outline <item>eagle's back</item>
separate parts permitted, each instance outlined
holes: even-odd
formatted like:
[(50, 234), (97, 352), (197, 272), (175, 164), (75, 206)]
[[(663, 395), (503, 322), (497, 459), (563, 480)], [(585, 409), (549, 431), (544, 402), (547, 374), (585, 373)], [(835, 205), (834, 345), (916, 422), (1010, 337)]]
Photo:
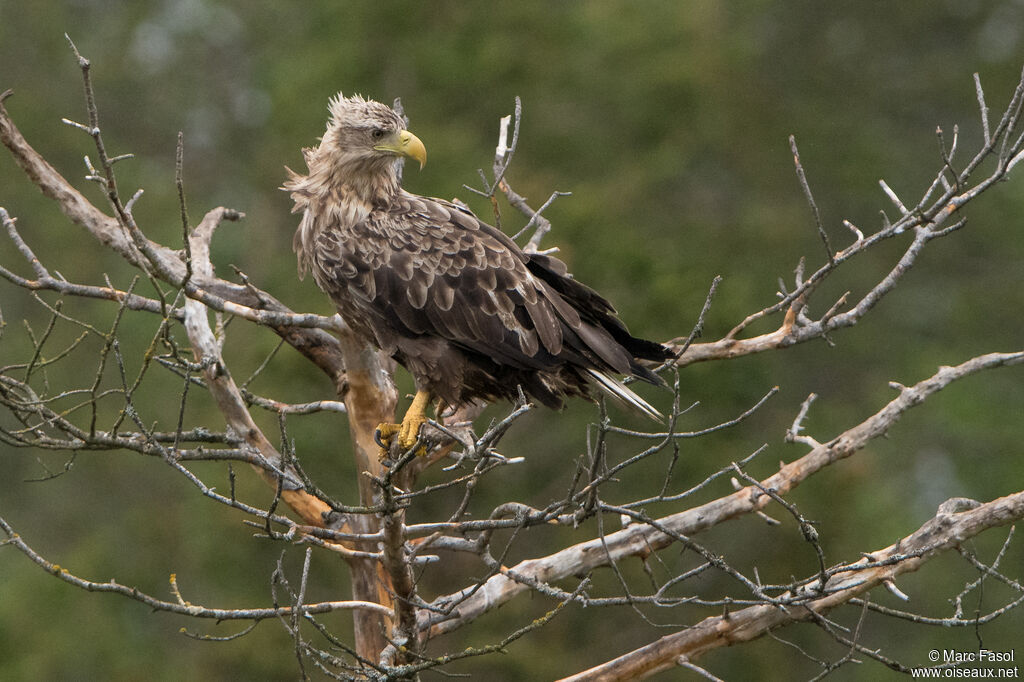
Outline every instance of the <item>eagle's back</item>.
[(413, 374), (418, 385), (454, 405), (471, 401), (516, 397), (519, 386), (542, 403), (558, 407), (568, 395), (587, 395), (591, 372), (613, 372), (658, 381), (637, 359), (664, 360), (670, 356), (663, 346), (632, 337), (614, 315), (612, 306), (595, 292), (570, 277), (561, 261), (552, 257), (524, 253), (507, 236), (455, 204), (399, 191), (393, 201), (383, 205), (331, 210), (308, 205), (295, 242), (320, 287), (332, 298), (344, 320), (357, 332), (393, 356)]

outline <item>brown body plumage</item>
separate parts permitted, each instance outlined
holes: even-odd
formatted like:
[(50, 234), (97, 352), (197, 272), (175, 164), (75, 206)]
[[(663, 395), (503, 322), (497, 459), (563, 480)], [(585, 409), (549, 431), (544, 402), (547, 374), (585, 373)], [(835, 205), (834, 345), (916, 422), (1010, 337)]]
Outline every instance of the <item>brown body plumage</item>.
[(389, 354), (412, 373), (419, 391), (426, 391), (453, 406), (473, 401), (516, 398), (519, 388), (543, 404), (559, 408), (568, 395), (590, 396), (588, 386), (595, 385), (653, 417), (658, 413), (610, 374), (634, 376), (656, 384), (661, 381), (637, 360), (662, 361), (672, 357), (667, 347), (631, 336), (606, 300), (571, 277), (560, 259), (524, 252), (500, 231), (483, 222), (466, 209), (449, 202), (410, 194), (399, 186), (403, 158), (425, 161), (425, 149), (416, 137), (404, 130), (403, 118), (382, 103), (338, 96), (330, 102), (331, 119), (319, 148), (304, 150), (309, 175), (293, 174), (285, 185), (303, 216), (293, 241), (302, 275), (309, 270), (351, 328)]

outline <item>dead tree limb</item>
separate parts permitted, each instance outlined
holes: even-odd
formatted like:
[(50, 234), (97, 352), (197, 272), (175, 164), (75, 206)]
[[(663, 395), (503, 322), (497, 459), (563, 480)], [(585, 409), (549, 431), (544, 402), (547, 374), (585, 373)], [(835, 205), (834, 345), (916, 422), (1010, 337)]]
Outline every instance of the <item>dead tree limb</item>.
[[(438, 613), (425, 612), (421, 614), (420, 629), (430, 637), (453, 631), (529, 590), (538, 583), (551, 583), (569, 576), (583, 574), (629, 556), (643, 556), (731, 519), (760, 510), (772, 502), (772, 498), (754, 486), (747, 486), (725, 497), (646, 523), (638, 523), (606, 536), (577, 544), (545, 557), (523, 561), (494, 575), (482, 584), (440, 597), (431, 604)], [(781, 467), (776, 474), (762, 481), (759, 485), (783, 497), (818, 471), (853, 454), (890, 429), (905, 412), (958, 379), (989, 369), (1021, 363), (1024, 359), (1024, 352), (1012, 353), (993, 353), (973, 358), (957, 366), (940, 368), (935, 374), (910, 387), (900, 387), (899, 395), (872, 416), (825, 443), (818, 445), (802, 457)]]
[[(955, 548), (965, 541), (987, 530), (1024, 519), (1024, 492), (1019, 492), (958, 513), (940, 512), (916, 531), (890, 546), (873, 552), (866, 558), (844, 567), (844, 572), (834, 574), (824, 587), (825, 596), (790, 606), (770, 604), (748, 607), (726, 615), (707, 618), (693, 626), (664, 637), (646, 646), (567, 678), (562, 682), (608, 682), (641, 679), (695, 660), (711, 650), (752, 640), (791, 623), (813, 620), (896, 577), (916, 570), (936, 555)], [(801, 595), (785, 594), (783, 600)]]

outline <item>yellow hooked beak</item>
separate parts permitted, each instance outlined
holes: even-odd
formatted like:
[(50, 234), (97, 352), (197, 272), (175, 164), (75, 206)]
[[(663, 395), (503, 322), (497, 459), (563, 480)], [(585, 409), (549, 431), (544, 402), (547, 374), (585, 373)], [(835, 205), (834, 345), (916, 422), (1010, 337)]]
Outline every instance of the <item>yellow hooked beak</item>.
[(388, 152), (418, 161), (421, 169), (423, 168), (426, 162), (427, 154), (425, 147), (421, 140), (408, 130), (401, 130), (380, 144), (373, 146), (374, 150)]

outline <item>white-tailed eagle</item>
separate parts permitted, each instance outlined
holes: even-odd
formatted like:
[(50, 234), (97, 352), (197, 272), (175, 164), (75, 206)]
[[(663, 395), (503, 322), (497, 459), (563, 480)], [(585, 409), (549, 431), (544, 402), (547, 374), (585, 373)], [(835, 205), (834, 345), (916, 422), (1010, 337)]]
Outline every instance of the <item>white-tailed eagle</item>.
[(658, 385), (663, 382), (639, 360), (661, 362), (673, 357), (668, 347), (631, 336), (607, 300), (570, 276), (564, 263), (551, 256), (524, 252), (510, 238), (463, 207), (447, 201), (410, 194), (400, 186), (401, 168), (406, 157), (425, 164), (426, 150), (420, 139), (405, 129), (403, 118), (388, 106), (356, 96), (346, 98), (339, 94), (328, 103), (331, 116), (319, 147), (303, 150), (309, 174), (292, 173), (285, 185), (302, 217), (294, 238), (300, 276), (309, 271), (353, 331), (389, 354), (414, 376), (417, 394), (399, 429), (381, 425), (386, 439), (398, 431), (403, 450), (414, 445), (431, 395), (454, 407), (469, 402), (516, 398), (521, 390), (544, 405), (559, 408), (568, 396), (590, 397), (590, 386), (595, 386), (654, 419), (660, 413), (612, 375), (633, 376)]

